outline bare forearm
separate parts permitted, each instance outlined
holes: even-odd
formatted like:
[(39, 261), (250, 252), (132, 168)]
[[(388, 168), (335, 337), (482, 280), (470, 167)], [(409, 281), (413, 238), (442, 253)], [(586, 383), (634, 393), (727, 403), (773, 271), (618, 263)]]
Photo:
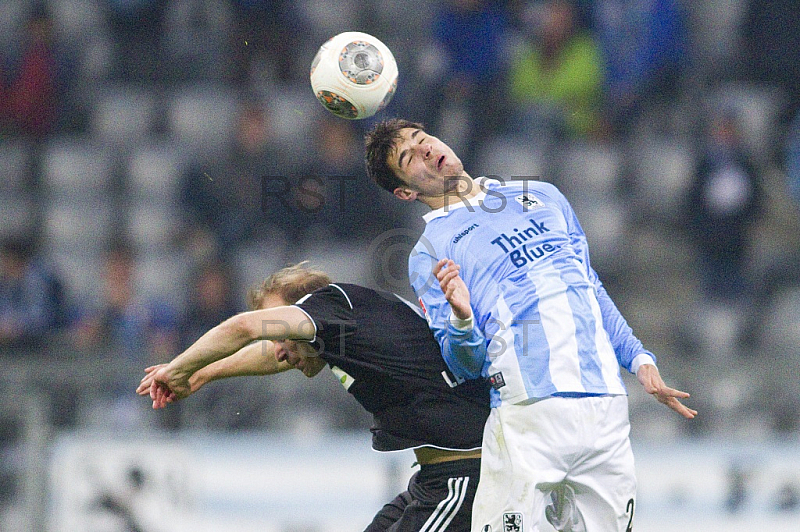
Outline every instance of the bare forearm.
[(273, 340), (280, 340), (288, 338), (300, 340), (311, 340), (315, 333), (313, 324), (302, 311), (294, 307), (278, 307), (271, 309), (267, 309), (242, 313), (232, 317), (218, 325), (206, 333), (191, 346), (169, 364), (171, 370), (186, 375), (190, 375), (208, 365), (232, 355), (256, 339)]
[(200, 369), (189, 380), (194, 390), (209, 382), (225, 378), (241, 376), (249, 376), (270, 375), (291, 369), (290, 365), (285, 362), (278, 362), (274, 355), (272, 342), (264, 340), (246, 346), (232, 355), (212, 363)]
[(243, 326), (237, 315), (236, 315), (208, 331), (182, 353), (170, 362), (169, 366), (173, 371), (190, 375), (215, 362), (230, 356), (238, 351), (255, 339), (247, 328)]

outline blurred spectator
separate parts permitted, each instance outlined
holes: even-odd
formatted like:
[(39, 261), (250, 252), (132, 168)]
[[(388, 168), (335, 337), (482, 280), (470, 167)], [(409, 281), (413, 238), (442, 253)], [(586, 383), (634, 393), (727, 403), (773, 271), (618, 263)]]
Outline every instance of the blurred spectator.
[(730, 513), (736, 513), (741, 511), (747, 502), (748, 494), (749, 475), (740, 464), (732, 464), (727, 471), (727, 492), (724, 504), (726, 510)]
[(605, 83), (606, 117), (613, 133), (624, 134), (646, 106), (654, 100), (675, 98), (680, 87), (678, 81), (686, 66), (688, 41), (685, 14), (678, 0), (598, 0), (593, 7), (591, 20), (606, 62)]
[(114, 61), (115, 69), (113, 76), (122, 81), (152, 82), (160, 80), (162, 68), (159, 53), (162, 37), (162, 29), (163, 11), (166, 3), (158, 0), (106, 0), (109, 25), (112, 31), (115, 47)]
[[(262, 85), (277, 82), (305, 81), (315, 49), (323, 43), (307, 43), (311, 30), (298, 12), (297, 2), (286, 0), (234, 0), (233, 5), (236, 28), (235, 33), (236, 37), (232, 49), (232, 56), (236, 71), (236, 79), (253, 87), (263, 88)], [(298, 57), (309, 57), (308, 62), (298, 61)], [(285, 30), (292, 27), (292, 31)]]
[(800, 508), (800, 490), (795, 482), (788, 480), (778, 487), (778, 491), (776, 495), (775, 509), (781, 512), (791, 512), (796, 511), (799, 506)]
[(45, 6), (38, 6), (33, 11), (24, 26), (23, 36), (18, 51), (9, 53), (4, 64), (0, 64), (0, 131), (6, 130), (12, 133), (39, 138), (51, 133), (57, 121), (59, 95), (63, 89), (59, 81), (59, 60), (53, 40), (53, 23)]
[(800, 107), (789, 125), (784, 147), (785, 155), (785, 167), (789, 191), (796, 205), (800, 208)]
[[(240, 292), (235, 285), (233, 273), (228, 264), (213, 258), (198, 264), (191, 274), (187, 306), (180, 322), (180, 347), (176, 354), (188, 347), (210, 329), (239, 312), (246, 310), (243, 299), (236, 297)], [(258, 426), (264, 415), (264, 395), (254, 396), (246, 392), (242, 382), (236, 383), (220, 383), (207, 387), (200, 396), (197, 406), (209, 414), (207, 428), (222, 430), (251, 429)], [(159, 420), (166, 426), (172, 428), (180, 428), (182, 417), (179, 410), (187, 405), (180, 403), (174, 406), (180, 407), (171, 415)], [(258, 383), (258, 387), (263, 391), (264, 383)]]
[(191, 278), (191, 283), (186, 311), (181, 319), (179, 328), (180, 336), (180, 350), (184, 349), (193, 343), (207, 331), (238, 312), (244, 310), (244, 304), (237, 305), (234, 300), (234, 285), (230, 268), (225, 264), (216, 260), (210, 260), (198, 266)]
[[(177, 323), (177, 310), (167, 302), (153, 301), (142, 301), (137, 294), (135, 281), (136, 271), (136, 257), (133, 248), (125, 243), (115, 242), (106, 253), (100, 286), (100, 300), (96, 307), (81, 309), (79, 317), (74, 325), (74, 337), (78, 347), (83, 349), (106, 348), (112, 352), (138, 364), (158, 363), (173, 357), (178, 348)], [(130, 389), (125, 388), (121, 392), (129, 395)]]
[(169, 71), (173, 80), (227, 80), (232, 75), (231, 66), (231, 47), (233, 43), (233, 13), (228, 1), (222, 0), (172, 0), (165, 3), (164, 19), (161, 34)]
[(3, 242), (0, 251), (0, 346), (11, 347), (38, 347), (43, 345), (49, 334), (65, 325), (67, 314), (64, 287), (60, 278), (37, 257), (35, 245), (31, 239), (11, 238)]
[(509, 13), (505, 2), (492, 2), (485, 0), (444, 0), (433, 22), (433, 37), (438, 53), (445, 61), (444, 72), (436, 75), (433, 86), (437, 92), (429, 95), (438, 104), (433, 113), (443, 124), (438, 128), (459, 153), (467, 166), (474, 155), (478, 142), (484, 138), (487, 129), (497, 129), (505, 108), (504, 102), (506, 97), (501, 88), (506, 85), (500, 80), (507, 68), (505, 51), (509, 28)]
[(598, 134), (600, 129), (599, 117), (603, 74), (603, 64), (598, 45), (589, 32), (580, 27), (575, 4), (568, 0), (548, 0), (524, 3), (516, 14), (523, 39), (521, 48), (512, 62), (509, 73), (510, 94), (515, 120), (521, 120), (521, 130), (535, 135), (543, 130), (546, 135), (560, 138), (593, 136)]
[[(222, 253), (244, 242), (249, 241), (270, 230), (270, 213), (262, 213), (262, 182), (274, 176), (285, 181), (292, 168), (289, 164), (289, 154), (282, 154), (271, 141), (271, 129), (270, 118), (263, 104), (249, 100), (242, 105), (237, 119), (235, 145), (222, 159), (195, 165), (189, 169), (183, 179), (181, 194), (189, 226), (199, 224), (210, 229), (216, 237)], [(302, 161), (302, 154), (292, 154), (294, 162)]]
[[(333, 117), (324, 117), (320, 122), (313, 149), (308, 158), (308, 165), (302, 173), (293, 178), (290, 184), (291, 196), (286, 211), (287, 231), (291, 236), (318, 241), (323, 235), (334, 240), (351, 241), (373, 237), (383, 230), (393, 229), (396, 221), (392, 214), (398, 212), (391, 197), (387, 196), (366, 177), (362, 154), (363, 147), (355, 126), (352, 122)], [(385, 213), (376, 217), (364, 217), (365, 211)], [(273, 205), (277, 210), (282, 210), (273, 197), (265, 206)], [(289, 225), (296, 227), (292, 235)]]
[(737, 116), (728, 111), (718, 111), (711, 117), (705, 145), (699, 161), (688, 201), (692, 231), (702, 263), (702, 277), (704, 293), (709, 300), (727, 303), (740, 303), (752, 295), (746, 270), (750, 247), (749, 237), (751, 228), (762, 217), (764, 196), (759, 171), (743, 143)]
[(742, 31), (743, 47), (742, 69), (746, 69), (747, 76), (759, 83), (779, 87), (788, 99), (788, 109), (790, 113), (800, 110), (800, 62), (797, 57), (800, 50), (800, 9), (796, 0), (749, 0)]

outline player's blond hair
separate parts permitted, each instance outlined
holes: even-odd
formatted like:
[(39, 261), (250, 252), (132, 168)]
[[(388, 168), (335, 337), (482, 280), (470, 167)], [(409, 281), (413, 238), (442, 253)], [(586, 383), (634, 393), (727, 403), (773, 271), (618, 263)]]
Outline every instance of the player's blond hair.
[(275, 272), (269, 276), (261, 283), (253, 287), (248, 291), (247, 298), (248, 307), (252, 310), (260, 308), (265, 298), (271, 295), (277, 295), (290, 304), (295, 302), (307, 294), (326, 286), (332, 282), (328, 274), (323, 271), (308, 267), (309, 261), (304, 261), (284, 268)]

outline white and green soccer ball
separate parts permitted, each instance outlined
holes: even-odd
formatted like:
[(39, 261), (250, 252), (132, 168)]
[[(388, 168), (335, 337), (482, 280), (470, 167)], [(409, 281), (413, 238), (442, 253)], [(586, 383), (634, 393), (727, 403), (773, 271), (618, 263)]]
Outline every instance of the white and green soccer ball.
[(344, 32), (333, 37), (322, 45), (313, 60), (310, 71), (310, 82), (315, 95), (325, 108), (337, 116), (348, 119), (361, 119), (369, 117), (385, 108), (391, 100), (396, 90), (398, 75), (398, 68), (394, 56), (388, 47), (376, 37), (360, 32)]

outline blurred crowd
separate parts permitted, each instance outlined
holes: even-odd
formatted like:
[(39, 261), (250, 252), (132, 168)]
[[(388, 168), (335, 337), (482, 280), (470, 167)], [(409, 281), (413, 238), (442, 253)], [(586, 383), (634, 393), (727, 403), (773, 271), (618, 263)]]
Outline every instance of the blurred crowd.
[[(40, 364), (44, 357), (123, 361), (108, 389), (128, 421), (137, 377), (123, 371), (169, 360), (211, 327), (244, 307), (244, 290), (274, 269), (304, 258), (369, 285), (381, 284), (369, 274), (371, 263), (384, 263), (373, 243), (394, 229), (406, 228), (409, 249), (420, 226), (416, 214), (366, 180), (361, 139), (374, 120), (396, 115), (421, 122), (460, 153), (469, 174), (540, 178), (557, 183), (574, 203), (594, 249), (595, 267), (639, 336), (659, 355), (675, 386), (697, 394), (698, 433), (741, 430), (733, 420), (758, 419), (757, 430), (798, 431), (798, 386), (775, 378), (799, 358), (800, 279), (797, 209), (800, 196), (800, 12), (792, 1), (693, 2), (674, 0), (455, 0), (391, 2), (383, 0), (6, 0), (0, 35), (0, 356)], [(307, 72), (316, 49), (333, 34), (357, 29), (378, 36), (393, 50), (401, 70), (397, 94), (386, 111), (374, 118), (353, 123), (333, 117), (313, 99)], [(227, 383), (199, 398), (211, 428), (258, 428), (283, 423), (267, 393), (248, 395)], [(362, 426), (366, 421), (338, 394), (315, 404), (317, 419), (336, 427)], [(82, 423), (69, 389), (54, 399), (55, 421), (68, 426)], [(272, 398), (292, 396), (286, 389), (271, 387)], [(164, 422), (173, 427), (188, 426), (185, 417)]]

